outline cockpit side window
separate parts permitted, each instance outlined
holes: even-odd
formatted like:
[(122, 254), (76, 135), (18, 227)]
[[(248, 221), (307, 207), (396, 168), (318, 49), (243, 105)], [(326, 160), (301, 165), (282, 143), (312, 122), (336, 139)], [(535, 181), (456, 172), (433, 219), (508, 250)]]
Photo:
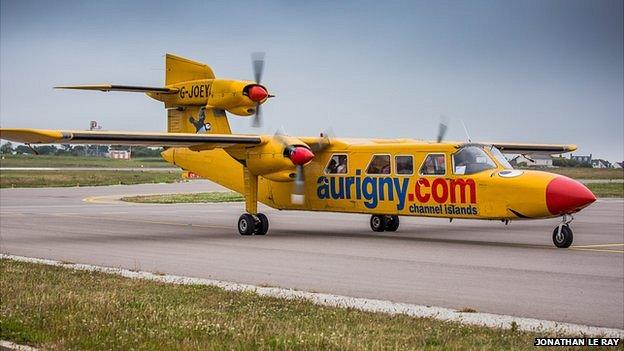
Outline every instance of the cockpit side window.
[(446, 161), (445, 154), (428, 154), (420, 169), (420, 175), (444, 175), (446, 172)]
[(325, 170), (325, 174), (346, 174), (348, 170), (347, 165), (348, 167), (348, 160), (347, 155), (343, 154), (333, 154)]
[(454, 174), (465, 175), (473, 174), (490, 169), (495, 169), (496, 165), (488, 155), (481, 147), (475, 146), (465, 146), (455, 153), (453, 155)]
[(506, 169), (513, 169), (512, 165), (511, 165), (507, 159), (499, 149), (493, 146), (490, 146), (488, 150), (495, 157), (499, 164), (503, 166)]

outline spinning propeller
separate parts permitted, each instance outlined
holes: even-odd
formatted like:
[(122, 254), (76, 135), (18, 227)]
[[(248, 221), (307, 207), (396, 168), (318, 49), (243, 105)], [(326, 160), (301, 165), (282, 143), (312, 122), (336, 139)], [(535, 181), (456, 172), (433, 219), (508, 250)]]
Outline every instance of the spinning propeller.
[(261, 84), (264, 67), (264, 58), (265, 54), (262, 52), (256, 52), (251, 54), (254, 79), (256, 85), (251, 86), (248, 91), (247, 94), (250, 99), (256, 103), (254, 116), (252, 122), (252, 127), (260, 127), (262, 124), (262, 114), (261, 105), (264, 100), (269, 97), (273, 97), (268, 92)]
[(305, 181), (303, 167), (313, 159), (315, 155), (307, 146), (295, 145), (290, 144), (284, 134), (278, 130), (273, 138), (284, 146), (283, 155), (291, 160), (291, 161), (295, 166), (295, 177), (293, 189), (291, 196), (291, 202), (294, 204), (303, 204), (305, 199)]

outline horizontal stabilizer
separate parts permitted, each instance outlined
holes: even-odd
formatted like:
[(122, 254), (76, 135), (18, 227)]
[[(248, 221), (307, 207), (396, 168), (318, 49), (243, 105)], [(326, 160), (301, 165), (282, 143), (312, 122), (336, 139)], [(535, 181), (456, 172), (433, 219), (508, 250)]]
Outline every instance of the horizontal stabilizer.
[(156, 87), (133, 86), (123, 85), (101, 84), (97, 85), (87, 85), (65, 86), (58, 86), (54, 88), (59, 89), (65, 89), (88, 90), (94, 90), (106, 92), (113, 91), (135, 92), (146, 93), (155, 93), (172, 94), (178, 92), (178, 88)]
[(575, 145), (553, 144), (523, 144), (501, 143), (485, 143), (483, 144), (493, 145), (504, 153), (511, 154), (558, 154), (570, 152), (575, 151), (578, 147)]
[(189, 147), (197, 149), (225, 148), (238, 145), (245, 146), (254, 146), (262, 143), (262, 137), (253, 135), (211, 134), (177, 133), (109, 132), (93, 131), (69, 131), (53, 130), (0, 128), (0, 139), (31, 144), (89, 144), (147, 146)]

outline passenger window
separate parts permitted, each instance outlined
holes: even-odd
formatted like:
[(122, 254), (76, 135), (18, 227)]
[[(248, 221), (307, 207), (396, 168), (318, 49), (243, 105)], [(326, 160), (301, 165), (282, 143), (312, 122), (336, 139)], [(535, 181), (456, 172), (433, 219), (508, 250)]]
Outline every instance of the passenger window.
[(390, 155), (374, 155), (367, 169), (367, 174), (390, 174)]
[(347, 174), (347, 155), (340, 154), (338, 155), (333, 155), (330, 160), (325, 170), (325, 174)]
[(445, 154), (429, 154), (425, 160), (425, 161), (421, 167), (420, 172), (421, 175), (443, 175), (446, 173)]
[(413, 174), (413, 157), (411, 156), (397, 156), (395, 157), (396, 169), (396, 173), (400, 175), (409, 175)]

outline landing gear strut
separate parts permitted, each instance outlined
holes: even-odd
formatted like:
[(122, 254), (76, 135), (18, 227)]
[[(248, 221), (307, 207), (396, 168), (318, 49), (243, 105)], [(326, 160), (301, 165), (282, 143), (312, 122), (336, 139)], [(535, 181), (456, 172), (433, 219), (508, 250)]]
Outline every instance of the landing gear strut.
[(564, 214), (561, 223), (554, 229), (552, 237), (554, 245), (559, 248), (567, 248), (572, 245), (573, 239), (573, 233), (569, 226), (569, 224), (573, 219), (572, 215)]
[(245, 167), (244, 172), (245, 203), (247, 212), (241, 215), (238, 221), (238, 230), (240, 235), (264, 235), (268, 232), (269, 226), (269, 222), (266, 215), (257, 212), (257, 208), (258, 176), (253, 174)]
[(370, 221), (370, 225), (372, 230), (376, 232), (390, 231), (393, 232), (397, 230), (399, 226), (399, 217), (395, 215), (372, 215)]

